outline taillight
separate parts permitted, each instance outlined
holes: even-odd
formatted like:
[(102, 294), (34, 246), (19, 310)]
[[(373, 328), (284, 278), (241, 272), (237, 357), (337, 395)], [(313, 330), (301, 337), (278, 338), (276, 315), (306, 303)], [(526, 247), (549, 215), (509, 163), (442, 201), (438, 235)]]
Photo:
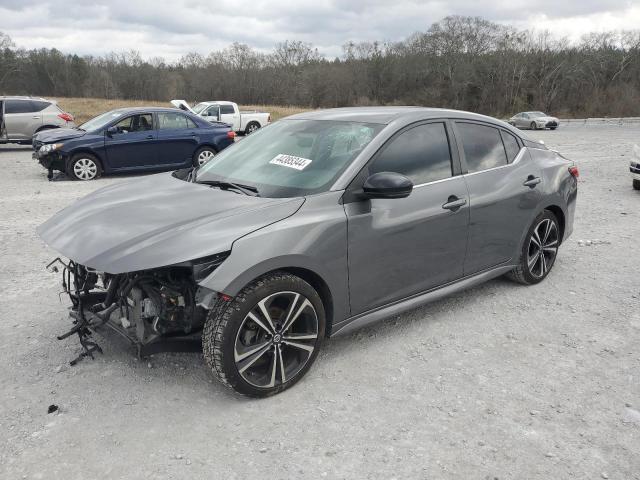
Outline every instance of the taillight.
[(67, 113), (64, 112), (59, 114), (57, 116), (66, 122), (72, 122), (74, 121), (74, 117)]
[(229, 131), (228, 133), (227, 131), (227, 137), (232, 140), (234, 140), (234, 139), (236, 135), (237, 134), (233, 131)]
[(579, 178), (579, 174), (578, 167), (574, 165), (568, 168), (569, 173), (575, 178)]

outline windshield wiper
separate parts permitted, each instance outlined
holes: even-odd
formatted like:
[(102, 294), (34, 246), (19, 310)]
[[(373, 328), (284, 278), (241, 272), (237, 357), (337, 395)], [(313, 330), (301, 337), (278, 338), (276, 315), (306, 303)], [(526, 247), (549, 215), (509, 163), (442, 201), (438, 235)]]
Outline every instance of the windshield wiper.
[(253, 186), (246, 185), (225, 181), (211, 180), (209, 181), (203, 180), (199, 181), (195, 181), (194, 183), (205, 184), (214, 187), (219, 187), (222, 189), (228, 189), (232, 188), (238, 190), (246, 195), (253, 196), (259, 196), (259, 192), (257, 188)]

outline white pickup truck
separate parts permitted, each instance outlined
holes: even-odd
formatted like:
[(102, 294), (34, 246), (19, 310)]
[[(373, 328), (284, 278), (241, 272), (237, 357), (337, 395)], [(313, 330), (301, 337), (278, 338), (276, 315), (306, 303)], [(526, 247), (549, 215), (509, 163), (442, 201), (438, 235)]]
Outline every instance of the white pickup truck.
[(236, 103), (227, 101), (211, 101), (201, 102), (192, 107), (184, 100), (172, 100), (171, 104), (183, 110), (189, 111), (206, 119), (223, 122), (231, 125), (234, 131), (240, 133), (249, 134), (270, 123), (271, 117), (269, 113), (253, 111), (240, 111)]

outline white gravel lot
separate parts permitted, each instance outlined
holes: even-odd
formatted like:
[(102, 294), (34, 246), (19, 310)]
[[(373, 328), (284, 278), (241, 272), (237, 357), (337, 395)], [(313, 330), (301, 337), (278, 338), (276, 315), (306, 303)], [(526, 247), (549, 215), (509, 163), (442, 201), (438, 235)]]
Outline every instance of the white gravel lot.
[[(0, 146), (0, 479), (245, 479), (249, 478), (546, 479), (581, 478), (640, 479), (640, 192), (632, 191), (628, 163), (633, 143), (640, 143), (640, 126), (589, 127), (572, 125), (534, 134), (579, 163), (581, 175), (574, 234), (562, 247), (552, 274), (540, 286), (524, 287), (500, 279), (391, 319), (347, 337), (329, 341), (309, 374), (295, 388), (263, 401), (238, 397), (213, 380), (199, 354), (160, 354), (143, 363), (103, 340), (104, 354), (70, 368), (67, 363), (80, 351), (76, 338), (58, 342), (54, 337), (69, 328), (65, 302), (58, 301), (59, 278), (43, 268), (56, 255), (34, 234), (34, 228), (58, 210), (92, 190), (122, 180), (116, 176), (89, 183), (46, 180), (46, 172), (31, 160), (28, 147)], [(580, 239), (601, 241), (589, 246), (579, 246)], [(59, 405), (59, 413), (47, 414), (49, 404)]]

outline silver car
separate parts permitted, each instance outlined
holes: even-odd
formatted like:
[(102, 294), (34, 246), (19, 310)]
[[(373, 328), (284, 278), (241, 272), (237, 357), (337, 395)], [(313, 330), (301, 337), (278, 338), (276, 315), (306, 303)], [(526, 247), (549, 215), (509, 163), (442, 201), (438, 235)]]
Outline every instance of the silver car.
[(9, 143), (30, 144), (35, 133), (48, 129), (64, 127), (69, 128), (75, 127), (73, 116), (59, 108), (55, 101), (34, 97), (0, 96), (0, 143)]
[(559, 247), (572, 232), (577, 192), (577, 167), (565, 157), (526, 137), (506, 123), (485, 116), (451, 110), (402, 107), (336, 109), (303, 113), (274, 123), (231, 146), (201, 167), (124, 181), (98, 190), (53, 216), (36, 230), (44, 241), (63, 255), (51, 264), (63, 268), (63, 285), (71, 300), (73, 327), (59, 338), (77, 334), (84, 348), (80, 357), (93, 355), (99, 348), (88, 335), (93, 331), (125, 338), (141, 356), (164, 350), (203, 350), (207, 364), (222, 383), (245, 395), (268, 396), (292, 386), (309, 370), (325, 338), (340, 335), (504, 274), (525, 285), (543, 281), (554, 266)]
[(508, 123), (519, 128), (527, 128), (533, 130), (550, 128), (549, 129), (554, 130), (559, 127), (559, 122), (558, 118), (550, 116), (540, 111), (533, 111), (529, 112), (522, 112), (515, 115), (509, 119)]

